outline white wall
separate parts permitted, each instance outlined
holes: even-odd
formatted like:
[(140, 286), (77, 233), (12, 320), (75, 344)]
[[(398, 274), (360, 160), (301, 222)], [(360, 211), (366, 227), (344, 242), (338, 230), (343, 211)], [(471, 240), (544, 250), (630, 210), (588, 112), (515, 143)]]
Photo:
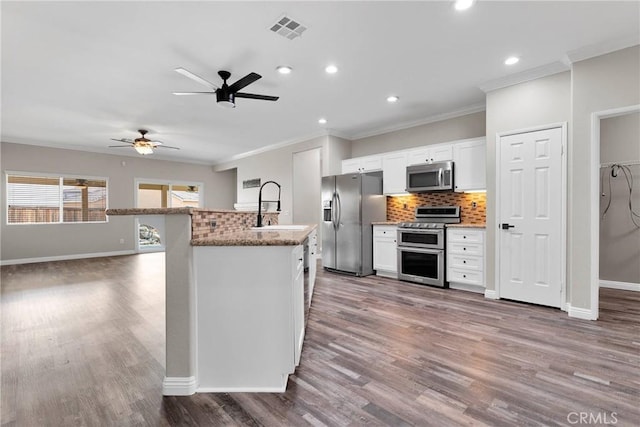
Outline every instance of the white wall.
[(486, 129), (485, 124), (485, 111), (480, 112), (400, 130), (364, 138), (353, 141), (351, 148), (353, 157), (369, 155), (451, 141), (485, 136)]
[(486, 127), (487, 143), (487, 156), (486, 160), (487, 180), (487, 213), (486, 248), (487, 258), (486, 271), (487, 289), (495, 290), (496, 274), (494, 263), (498, 220), (495, 209), (496, 191), (496, 133), (528, 128), (552, 123), (569, 122), (571, 118), (570, 102), (571, 98), (571, 72), (565, 72), (532, 81), (500, 89), (487, 93)]
[(593, 280), (597, 281), (598, 277), (592, 278), (592, 248), (599, 244), (599, 235), (593, 233), (591, 227), (599, 222), (598, 212), (591, 213), (592, 201), (597, 206), (599, 202), (599, 188), (592, 185), (591, 175), (599, 171), (593, 169), (594, 160), (591, 153), (592, 138), (591, 131), (591, 113), (640, 104), (640, 45), (615, 52), (575, 63), (572, 68), (572, 131), (569, 142), (569, 239), (568, 243), (569, 257), (568, 279), (572, 287), (571, 303), (573, 307), (589, 309), (595, 306), (590, 290)]
[[(125, 208), (134, 207), (135, 178), (176, 181), (191, 181), (204, 183), (205, 207), (232, 209), (235, 196), (234, 171), (215, 173), (210, 166), (155, 160), (149, 158), (120, 156), (8, 143), (2, 142), (0, 148), (0, 166), (2, 170), (2, 207), (0, 215), (1, 248), (0, 253), (2, 261), (49, 257), (57, 257), (123, 251), (133, 251), (135, 247), (134, 219), (130, 216), (109, 217), (108, 223), (86, 224), (58, 224), (6, 225), (6, 171), (96, 176), (108, 178), (108, 196), (109, 208)], [(119, 244), (121, 237), (125, 240), (125, 244)]]

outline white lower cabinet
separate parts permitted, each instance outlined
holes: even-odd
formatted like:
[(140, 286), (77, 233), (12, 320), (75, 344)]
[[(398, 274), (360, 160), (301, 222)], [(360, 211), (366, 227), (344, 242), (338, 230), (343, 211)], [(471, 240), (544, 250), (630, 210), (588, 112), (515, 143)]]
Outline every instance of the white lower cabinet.
[(377, 275), (395, 278), (397, 278), (397, 227), (394, 225), (373, 225), (373, 267)]
[(446, 265), (447, 280), (451, 288), (460, 289), (484, 293), (485, 285), (485, 230), (481, 228), (448, 228), (446, 234), (447, 238)]

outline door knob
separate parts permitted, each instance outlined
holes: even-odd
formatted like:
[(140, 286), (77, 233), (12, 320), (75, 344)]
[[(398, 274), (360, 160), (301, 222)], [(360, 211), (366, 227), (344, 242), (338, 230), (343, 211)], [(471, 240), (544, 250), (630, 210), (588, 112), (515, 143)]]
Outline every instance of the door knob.
[(513, 228), (516, 226), (512, 225), (511, 225), (507, 223), (503, 223), (502, 222), (501, 227), (503, 230), (507, 230), (511, 228)]

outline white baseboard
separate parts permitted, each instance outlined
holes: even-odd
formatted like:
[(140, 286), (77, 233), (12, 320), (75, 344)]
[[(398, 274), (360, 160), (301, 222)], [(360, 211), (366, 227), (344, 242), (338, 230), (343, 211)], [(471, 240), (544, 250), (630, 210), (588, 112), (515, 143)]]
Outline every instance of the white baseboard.
[(162, 385), (162, 394), (166, 396), (182, 396), (193, 395), (196, 391), (196, 379), (194, 375), (189, 377), (164, 377)]
[(485, 287), (480, 285), (474, 285), (462, 283), (454, 282), (449, 282), (449, 288), (453, 289), (460, 290), (477, 293), (481, 293), (481, 294), (485, 293)]
[(484, 294), (485, 298), (489, 299), (493, 299), (495, 300), (499, 299), (499, 296), (498, 296), (496, 291), (494, 290), (486, 289), (484, 292)]
[(201, 393), (282, 393), (286, 391), (286, 382), (284, 387), (242, 387), (235, 388), (223, 387), (201, 387), (197, 388), (196, 392)]
[(597, 320), (598, 314), (593, 312), (591, 309), (580, 308), (576, 307), (572, 307), (571, 304), (567, 303), (567, 310), (569, 317), (572, 317), (585, 320)]
[(0, 266), (22, 264), (46, 262), (57, 261), (80, 259), (102, 257), (129, 255), (135, 254), (135, 251), (131, 250), (122, 250), (124, 251), (101, 252), (97, 253), (75, 254), (48, 257), (28, 258), (4, 260), (0, 261)]
[(633, 291), (640, 292), (640, 283), (621, 282), (617, 281), (599, 280), (600, 287), (616, 289)]

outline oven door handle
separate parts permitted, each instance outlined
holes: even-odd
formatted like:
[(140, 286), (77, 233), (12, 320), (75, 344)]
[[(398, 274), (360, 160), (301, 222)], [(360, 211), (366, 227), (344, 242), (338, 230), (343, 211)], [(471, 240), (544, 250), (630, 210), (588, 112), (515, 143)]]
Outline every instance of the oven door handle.
[(444, 253), (444, 249), (430, 249), (414, 247), (400, 246), (398, 246), (397, 249), (398, 251), (413, 252), (423, 253), (434, 254)]

